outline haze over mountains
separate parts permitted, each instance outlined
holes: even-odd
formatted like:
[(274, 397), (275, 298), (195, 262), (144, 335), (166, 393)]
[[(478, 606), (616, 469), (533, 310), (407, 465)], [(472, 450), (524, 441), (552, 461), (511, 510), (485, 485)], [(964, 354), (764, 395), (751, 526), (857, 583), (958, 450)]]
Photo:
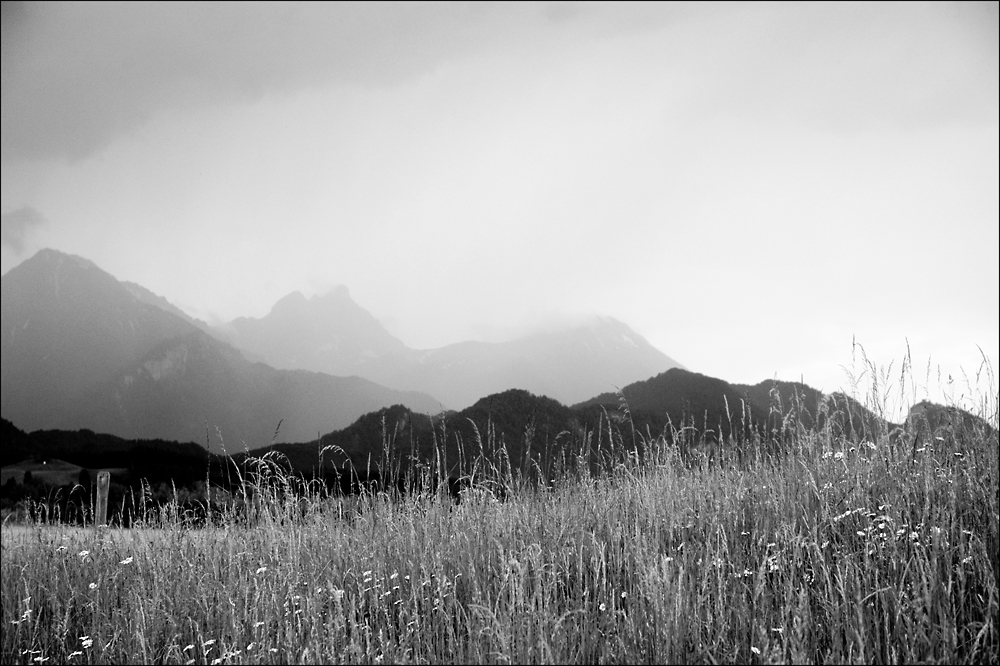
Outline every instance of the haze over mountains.
[(464, 409), (483, 397), (516, 387), (570, 404), (651, 376), (680, 365), (621, 322), (609, 317), (593, 317), (586, 321), (500, 343), (466, 341), (431, 350), (412, 350), (384, 329), (378, 321), (351, 299), (347, 288), (342, 286), (325, 295), (307, 299), (297, 291), (280, 300), (263, 319), (241, 318), (215, 329), (218, 335), (277, 368), (304, 369), (338, 375), (355, 374), (395, 389), (426, 392), (451, 409)]
[(24, 430), (86, 428), (123, 437), (205, 442), (207, 432), (213, 449), (222, 447), (215, 433), (220, 430), (228, 448), (236, 451), (270, 442), (280, 421), (279, 441), (303, 441), (348, 425), (361, 415), (387, 405), (399, 403), (421, 412), (435, 412), (441, 408), (436, 400), (424, 394), (391, 390), (357, 377), (339, 377), (304, 371), (287, 371), (248, 361), (235, 347), (219, 341), (189, 321), (120, 282), (86, 259), (44, 249), (5, 275), (2, 281), (2, 415)]
[[(2, 412), (5, 434), (0, 452), (5, 465), (33, 455), (54, 456), (87, 468), (105, 466), (129, 468), (132, 475), (191, 476), (205, 459), (196, 450), (237, 454), (278, 448), (298, 472), (313, 470), (319, 450), (329, 450), (327, 462), (341, 471), (348, 460), (360, 470), (382, 455), (387, 436), (397, 460), (433, 459), (441, 441), (450, 472), (462, 473), (454, 465), (476, 453), (507, 459), (513, 467), (542, 470), (587, 448), (597, 460), (610, 440), (609, 420), (653, 437), (684, 432), (683, 447), (713, 442), (732, 433), (780, 441), (790, 428), (822, 426), (831, 417), (836, 431), (854, 439), (876, 439), (894, 427), (844, 394), (827, 395), (806, 385), (772, 380), (755, 385), (738, 385), (676, 367), (654, 372), (642, 368), (673, 363), (620, 322), (606, 318), (505, 343), (461, 343), (434, 350), (410, 350), (351, 299), (345, 287), (309, 300), (297, 293), (280, 300), (265, 319), (239, 319), (224, 328), (209, 328), (138, 285), (121, 283), (88, 260), (46, 249), (2, 277)], [(441, 402), (426, 393), (388, 388), (367, 378), (314, 372), (303, 367), (320, 367), (422, 386), (468, 381), (465, 391), (447, 395), (457, 403), (477, 390), (480, 396), (457, 412), (441, 413)], [(621, 391), (594, 391), (574, 404), (550, 396), (582, 394), (622, 365), (640, 379), (622, 382)], [(291, 369), (279, 369), (247, 359), (245, 354), (268, 358)], [(247, 353), (212, 336), (225, 336), (251, 348)]]
[(309, 300), (296, 292), (281, 300), (264, 319), (238, 319), (223, 327), (211, 328), (139, 285), (120, 282), (86, 259), (44, 249), (2, 277), (2, 415), (23, 430), (85, 428), (128, 438), (208, 442), (217, 451), (219, 430), (230, 451), (270, 443), (279, 422), (283, 422), (276, 441), (307, 441), (347, 426), (363, 414), (397, 403), (424, 415), (470, 405), (485, 396), (512, 388), (523, 389), (571, 403), (678, 365), (624, 325), (610, 318), (596, 318), (589, 324), (547, 332), (504, 343), (464, 342), (433, 350), (412, 350), (391, 335), (368, 313), (352, 301), (345, 287)]

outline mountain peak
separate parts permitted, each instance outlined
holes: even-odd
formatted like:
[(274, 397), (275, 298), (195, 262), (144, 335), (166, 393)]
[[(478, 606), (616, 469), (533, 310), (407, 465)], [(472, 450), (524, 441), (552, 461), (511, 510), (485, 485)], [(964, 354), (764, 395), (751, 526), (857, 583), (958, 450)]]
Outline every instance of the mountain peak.
[(13, 270), (20, 268), (28, 269), (46, 267), (53, 272), (57, 272), (64, 266), (88, 270), (92, 269), (101, 270), (97, 265), (85, 258), (50, 248), (43, 248)]
[(316, 299), (324, 299), (346, 301), (353, 302), (347, 286), (343, 285), (338, 285), (324, 294), (313, 297)]
[(269, 314), (262, 318), (240, 318), (231, 322), (227, 330), (233, 344), (281, 369), (308, 369), (335, 375), (357, 374), (374, 359), (404, 353), (405, 345), (386, 331), (373, 316), (352, 300), (346, 286), (340, 285), (323, 294), (307, 298), (296, 290), (276, 303)]
[(275, 314), (293, 312), (301, 309), (308, 302), (304, 296), (300, 291), (293, 291), (276, 302), (271, 310), (271, 314)]

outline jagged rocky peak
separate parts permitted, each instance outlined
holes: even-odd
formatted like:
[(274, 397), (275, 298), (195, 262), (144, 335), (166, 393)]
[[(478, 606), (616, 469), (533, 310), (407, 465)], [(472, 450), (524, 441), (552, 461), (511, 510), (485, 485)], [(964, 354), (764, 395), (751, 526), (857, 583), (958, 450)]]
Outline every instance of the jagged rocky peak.
[(271, 314), (279, 314), (299, 311), (307, 304), (307, 300), (300, 291), (293, 291), (275, 303), (271, 310)]
[(343, 285), (339, 285), (324, 293), (306, 298), (300, 290), (293, 291), (276, 302), (272, 308), (269, 314), (278, 315), (300, 314), (310, 310), (314, 310), (318, 306), (322, 307), (350, 305), (356, 305), (350, 296), (348, 288)]

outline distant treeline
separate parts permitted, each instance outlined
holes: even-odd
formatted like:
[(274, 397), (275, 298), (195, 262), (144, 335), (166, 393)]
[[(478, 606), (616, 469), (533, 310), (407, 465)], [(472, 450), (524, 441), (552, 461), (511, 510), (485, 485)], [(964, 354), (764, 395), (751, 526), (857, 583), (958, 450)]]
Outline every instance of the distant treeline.
[[(0, 492), (6, 511), (28, 499), (60, 506), (61, 514), (72, 520), (73, 506), (86, 504), (95, 470), (113, 469), (110, 507), (120, 514), (123, 506), (159, 505), (176, 500), (191, 508), (209, 503), (208, 487), (233, 497), (269, 478), (297, 479), (297, 488), (349, 496), (366, 489), (390, 492), (438, 492), (446, 482), (451, 496), (469, 484), (491, 483), (498, 488), (510, 488), (514, 483), (538, 485), (566, 475), (597, 474), (627, 457), (643, 458), (649, 445), (676, 446), (682, 457), (706, 449), (741, 456), (776, 450), (802, 433), (828, 427), (839, 437), (874, 438), (894, 427), (849, 398), (838, 394), (827, 396), (803, 384), (764, 382), (755, 386), (740, 386), (675, 368), (656, 377), (571, 407), (521, 390), (511, 390), (482, 399), (468, 409), (428, 417), (398, 405), (364, 415), (349, 427), (302, 444), (277, 444), (226, 455), (213, 454), (200, 444), (150, 440), (128, 440), (87, 430), (23, 432), (5, 419), (0, 430), (0, 462), (4, 467), (32, 460), (61, 460), (89, 471), (76, 483), (59, 486), (10, 478)], [(299, 493), (287, 482), (285, 490)]]

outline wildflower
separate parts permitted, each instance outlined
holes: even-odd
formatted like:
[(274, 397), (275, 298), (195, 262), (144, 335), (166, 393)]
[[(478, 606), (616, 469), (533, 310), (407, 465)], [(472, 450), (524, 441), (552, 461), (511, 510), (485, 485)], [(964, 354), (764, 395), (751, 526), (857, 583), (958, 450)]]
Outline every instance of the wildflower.
[(606, 607), (605, 603), (601, 602), (599, 606), (599, 610), (602, 612), (604, 612), (606, 611)]
[(119, 562), (122, 565), (127, 565), (132, 563), (133, 562), (133, 558), (134, 557), (130, 556)]
[(755, 646), (751, 646), (751, 653), (752, 651), (755, 655), (759, 655), (761, 654), (761, 650), (757, 647)]
[(84, 636), (80, 637), (80, 640), (84, 649), (90, 649), (93, 645), (93, 639), (89, 636)]
[(844, 454), (841, 450), (840, 452), (836, 452), (834, 456), (834, 459), (838, 461), (843, 460), (844, 456)]
[(259, 621), (254, 624), (254, 629), (259, 628), (265, 624), (263, 621)]
[(83, 651), (72, 651), (68, 656), (69, 660), (79, 656), (83, 655)]
[(255, 575), (259, 575), (266, 572), (267, 571), (267, 567), (265, 566), (261, 566), (256, 570)]
[(620, 598), (624, 600), (626, 597), (627, 599), (627, 592), (623, 591), (624, 592), (621, 592)]
[(78, 558), (79, 556), (82, 560), (83, 559), (89, 556), (90, 552), (89, 550), (83, 550), (78, 553)]
[(211, 639), (203, 643), (203, 647), (209, 647), (215, 644), (216, 643), (216, 639)]
[(63, 552), (69, 549), (68, 548), (68, 547), (64, 545), (60, 545), (56, 550), (56, 552)]

